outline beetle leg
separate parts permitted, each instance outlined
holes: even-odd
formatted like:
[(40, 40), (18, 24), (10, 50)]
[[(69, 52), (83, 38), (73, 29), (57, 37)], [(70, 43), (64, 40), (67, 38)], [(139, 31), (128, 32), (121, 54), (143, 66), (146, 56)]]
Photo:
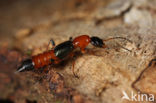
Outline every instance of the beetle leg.
[(58, 64), (62, 61), (58, 59), (57, 60), (51, 59), (50, 59), (50, 62), (53, 64)]
[(75, 72), (74, 68), (75, 64), (75, 59), (72, 64), (72, 71), (73, 75), (77, 78), (79, 78), (79, 77)]
[(56, 60), (55, 59), (54, 64), (58, 64), (62, 61), (60, 60)]
[(49, 69), (50, 71), (51, 65), (47, 65), (49, 66), (45, 67), (45, 69), (43, 69), (44, 74), (45, 73), (48, 73)]
[(104, 44), (102, 48), (106, 48), (108, 47)]
[(97, 52), (89, 49), (87, 49), (86, 53), (87, 51), (87, 55), (88, 54), (96, 56), (102, 56), (102, 55), (95, 53)]
[(69, 40), (72, 41), (72, 37), (69, 37)]
[(78, 78), (80, 77), (76, 74), (74, 69), (75, 65), (75, 60), (74, 53), (72, 53), (71, 52), (70, 57), (73, 58), (72, 65), (72, 72), (74, 76), (74, 77)]
[(87, 52), (85, 48), (81, 48), (81, 53), (83, 54)]
[(48, 42), (47, 51), (48, 49), (50, 44), (52, 44), (52, 49), (56, 48), (55, 47), (55, 43), (53, 39), (50, 39), (49, 44)]

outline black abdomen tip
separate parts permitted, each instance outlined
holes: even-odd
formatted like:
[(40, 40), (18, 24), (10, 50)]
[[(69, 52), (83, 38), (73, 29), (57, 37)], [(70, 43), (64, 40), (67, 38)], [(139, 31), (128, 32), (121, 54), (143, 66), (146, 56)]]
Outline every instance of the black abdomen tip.
[(17, 72), (20, 72), (32, 70), (34, 69), (34, 65), (31, 59), (27, 59), (23, 61), (21, 65), (17, 70)]

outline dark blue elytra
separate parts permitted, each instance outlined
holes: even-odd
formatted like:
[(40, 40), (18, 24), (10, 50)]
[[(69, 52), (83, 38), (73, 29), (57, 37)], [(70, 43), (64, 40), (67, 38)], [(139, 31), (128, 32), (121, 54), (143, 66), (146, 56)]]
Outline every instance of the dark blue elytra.
[(66, 57), (73, 51), (74, 47), (72, 43), (72, 41), (68, 40), (70, 41), (66, 41), (56, 46), (54, 49), (55, 56), (61, 59), (64, 59)]

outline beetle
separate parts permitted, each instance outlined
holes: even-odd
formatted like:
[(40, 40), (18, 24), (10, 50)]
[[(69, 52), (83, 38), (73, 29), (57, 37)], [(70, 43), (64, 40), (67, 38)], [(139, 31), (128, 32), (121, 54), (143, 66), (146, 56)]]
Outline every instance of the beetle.
[[(71, 36), (70, 39), (66, 41), (55, 46), (55, 42), (52, 40), (51, 39), (51, 43), (53, 47), (52, 49), (44, 52), (40, 54), (33, 56), (29, 59), (22, 61), (21, 65), (17, 70), (17, 72), (29, 71), (30, 70), (42, 68), (42, 67), (47, 66), (51, 64), (58, 64), (62, 61), (66, 59), (66, 58), (73, 57), (74, 53), (73, 53), (75, 49), (80, 48), (80, 49), (82, 53), (86, 53), (86, 49), (89, 44), (91, 44), (95, 47), (101, 48), (105, 48), (107, 47), (104, 42), (107, 41), (114, 39), (123, 39), (127, 40), (131, 42), (131, 41), (123, 37), (115, 37), (104, 40), (96, 36), (93, 36), (91, 37), (87, 35), (80, 35), (72, 40)], [(74, 66), (75, 62), (73, 62), (73, 66), (72, 69), (74, 76), (76, 76), (77, 77), (75, 73), (74, 72)]]

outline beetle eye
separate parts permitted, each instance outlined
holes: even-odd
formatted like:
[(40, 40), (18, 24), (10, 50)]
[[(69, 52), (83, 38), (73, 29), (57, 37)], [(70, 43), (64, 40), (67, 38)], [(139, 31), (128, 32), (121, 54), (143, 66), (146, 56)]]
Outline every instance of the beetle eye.
[(103, 44), (103, 40), (98, 37), (91, 37), (91, 44), (94, 46), (99, 47), (103, 47), (104, 43)]

